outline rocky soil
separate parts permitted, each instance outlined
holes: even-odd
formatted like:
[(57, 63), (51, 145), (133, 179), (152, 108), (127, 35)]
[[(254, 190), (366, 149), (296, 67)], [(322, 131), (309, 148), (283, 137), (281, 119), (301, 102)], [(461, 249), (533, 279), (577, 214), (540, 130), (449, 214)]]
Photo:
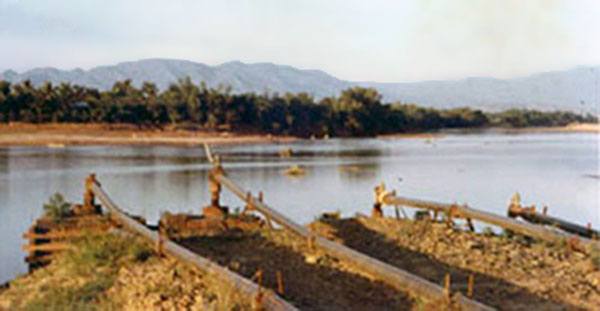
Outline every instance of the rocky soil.
[(452, 282), (452, 290), (467, 293), (468, 275), (474, 275), (475, 284), (474, 299), (502, 310), (600, 310), (600, 250), (589, 250), (588, 254), (572, 251), (565, 245), (548, 245), (544, 243), (536, 242), (517, 236), (486, 234), (478, 234), (448, 227), (445, 223), (384, 218), (357, 217), (349, 219), (330, 218), (315, 222), (309, 226), (312, 230), (357, 250), (432, 281), (441, 284), (445, 273), (450, 273)]

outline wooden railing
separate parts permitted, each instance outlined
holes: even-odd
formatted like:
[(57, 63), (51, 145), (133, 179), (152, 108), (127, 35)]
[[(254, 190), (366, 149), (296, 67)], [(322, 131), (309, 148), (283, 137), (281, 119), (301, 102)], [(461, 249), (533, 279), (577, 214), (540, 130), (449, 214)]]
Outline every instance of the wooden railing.
[(120, 224), (127, 229), (140, 235), (148, 240), (152, 243), (161, 245), (161, 249), (166, 253), (178, 259), (194, 265), (203, 271), (207, 272), (211, 277), (229, 285), (245, 297), (252, 297), (256, 302), (256, 296), (260, 298), (259, 303), (264, 310), (291, 311), (296, 311), (296, 308), (275, 294), (270, 292), (268, 293), (261, 287), (249, 280), (232, 272), (205, 258), (198, 255), (179, 245), (160, 236), (157, 231), (153, 231), (124, 213), (122, 209), (117, 206), (97, 182), (94, 182), (89, 184), (89, 189), (102, 204), (106, 210)]
[(385, 188), (376, 190), (376, 200), (375, 204), (401, 206), (406, 206), (415, 208), (431, 210), (437, 213), (442, 213), (446, 215), (447, 219), (458, 218), (463, 218), (469, 221), (472, 219), (477, 220), (506, 229), (510, 230), (516, 233), (552, 243), (563, 242), (567, 242), (575, 248), (584, 251), (590, 247), (600, 247), (600, 242), (565, 232), (551, 229), (544, 226), (521, 222), (517, 220), (472, 208), (455, 204), (442, 203), (415, 199), (397, 196), (394, 192), (386, 192)]
[(555, 217), (547, 215), (547, 208), (544, 208), (542, 214), (535, 210), (535, 206), (531, 207), (524, 207), (519, 204), (510, 204), (508, 212), (508, 217), (515, 218), (519, 217), (528, 222), (536, 224), (546, 225), (558, 228), (564, 231), (575, 234), (580, 236), (597, 240), (600, 235), (600, 231), (592, 229), (590, 222), (587, 226), (584, 226), (574, 223)]
[[(409, 292), (429, 300), (442, 300), (448, 295), (442, 287), (417, 276), (351, 249), (345, 246), (315, 235), (305, 228), (296, 223), (263, 202), (261, 196), (256, 198), (236, 185), (233, 181), (226, 177), (224, 171), (217, 160), (216, 167), (209, 175), (213, 182), (224, 186), (249, 206), (263, 214), (268, 219), (272, 220), (288, 230), (302, 237), (307, 239), (308, 243), (319, 249), (326, 254), (348, 263), (375, 278), (397, 289)], [(465, 310), (496, 310), (494, 309), (461, 295), (456, 302)]]

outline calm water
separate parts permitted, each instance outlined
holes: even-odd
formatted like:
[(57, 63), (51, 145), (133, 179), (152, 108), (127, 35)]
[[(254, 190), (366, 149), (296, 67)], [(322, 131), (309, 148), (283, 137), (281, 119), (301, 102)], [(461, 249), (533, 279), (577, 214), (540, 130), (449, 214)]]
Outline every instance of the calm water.
[[(373, 139), (358, 139), (301, 142), (290, 144), (218, 147), (213, 149), (222, 155), (231, 177), (245, 188), (254, 191), (263, 190), (267, 202), (299, 222), (308, 223), (320, 212), (339, 210), (346, 216), (358, 212), (369, 213), (375, 185), (382, 181), (402, 195), (445, 202), (467, 203), (472, 206), (504, 215), (510, 198), (518, 189), (525, 204), (547, 205), (551, 214), (582, 223), (591, 222), (594, 227), (600, 227), (599, 179), (587, 175), (599, 175), (598, 135), (593, 134), (523, 134), (517, 135), (473, 134), (469, 135), (449, 135), (429, 142), (424, 139), (383, 140)], [(41, 213), (43, 204), (54, 192), (61, 192), (70, 201), (78, 202), (82, 200), (84, 178), (88, 172), (95, 172), (103, 186), (118, 204), (132, 213), (144, 215), (149, 221), (156, 221), (162, 211), (199, 212), (208, 201), (207, 172), (210, 167), (206, 162), (202, 148), (140, 147), (116, 147), (94, 146), (56, 149), (41, 147), (22, 147), (0, 148), (0, 216), (1, 256), (0, 281), (5, 281), (26, 270), (23, 260), (25, 253), (19, 250), (24, 242), (20, 237)], [(290, 178), (281, 174), (281, 170), (291, 164), (303, 164), (309, 169), (304, 178)], [(289, 159), (279, 159), (276, 151), (289, 146), (299, 155)], [(226, 192), (224, 200), (230, 207), (240, 206), (239, 201)]]

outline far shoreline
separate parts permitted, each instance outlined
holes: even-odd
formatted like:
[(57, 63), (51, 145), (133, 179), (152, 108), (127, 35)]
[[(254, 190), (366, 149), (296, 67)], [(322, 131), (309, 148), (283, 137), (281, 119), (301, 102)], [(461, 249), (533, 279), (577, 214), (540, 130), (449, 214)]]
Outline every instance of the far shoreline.
[(94, 123), (90, 124), (62, 123), (33, 124), (29, 123), (11, 123), (9, 124), (0, 124), (0, 146), (44, 146), (52, 148), (61, 148), (67, 146), (117, 145), (126, 146), (164, 146), (197, 147), (205, 144), (216, 145), (247, 144), (280, 143), (295, 141), (299, 139), (295, 137), (256, 133), (249, 133), (213, 130), (209, 129), (193, 130), (173, 129), (167, 128), (163, 130), (157, 129), (145, 129), (127, 124), (104, 124)]
[[(4, 147), (13, 146), (44, 146), (52, 148), (59, 148), (67, 146), (96, 145), (147, 146), (163, 146), (196, 147), (206, 144), (215, 145), (283, 143), (305, 140), (305, 138), (281, 135), (276, 135), (246, 131), (235, 131), (208, 129), (179, 129), (167, 128), (162, 130), (156, 129), (141, 128), (127, 124), (107, 124), (93, 123), (89, 124), (67, 123), (50, 123), (42, 124), (20, 123), (5, 123), (0, 125), (0, 146)], [(375, 138), (388, 139), (433, 139), (442, 137), (448, 134), (463, 134), (486, 133), (511, 134), (540, 133), (595, 133), (600, 134), (600, 124), (583, 124), (577, 123), (559, 127), (496, 128), (441, 129), (434, 132), (420, 132), (379, 135)]]
[(600, 134), (600, 124), (586, 123), (574, 123), (565, 126), (549, 127), (528, 127), (520, 128), (498, 127), (468, 128), (445, 128), (430, 132), (400, 133), (394, 134), (378, 135), (377, 138), (390, 139), (408, 139), (412, 138), (433, 139), (440, 138), (446, 135), (462, 135), (491, 133), (511, 135), (519, 134), (538, 133), (592, 133)]

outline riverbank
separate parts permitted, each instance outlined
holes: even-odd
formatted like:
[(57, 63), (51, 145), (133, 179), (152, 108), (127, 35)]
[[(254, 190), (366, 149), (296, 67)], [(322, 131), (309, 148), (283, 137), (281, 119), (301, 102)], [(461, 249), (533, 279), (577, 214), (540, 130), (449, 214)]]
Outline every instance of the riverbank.
[(503, 133), (509, 134), (530, 133), (596, 133), (600, 133), (600, 123), (573, 123), (566, 126), (560, 127), (538, 127), (516, 128), (498, 128), (493, 130)]
[[(566, 245), (550, 245), (510, 234), (497, 235), (489, 231), (476, 233), (448, 227), (446, 223), (433, 221), (366, 217), (340, 218), (328, 214), (307, 226), (314, 234), (330, 239), (440, 285), (446, 273), (451, 276), (451, 292), (467, 294), (470, 276), (474, 276), (473, 299), (501, 310), (593, 310), (600, 302), (600, 253), (595, 249), (586, 254), (573, 251)], [(50, 265), (10, 282), (8, 288), (0, 291), (0, 310), (47, 310), (53, 306), (63, 310), (107, 310), (111, 308), (130, 311), (145, 310), (241, 310), (250, 303), (247, 297), (232, 296), (232, 291), (206, 277), (204, 272), (172, 258), (156, 256), (152, 247), (136, 237), (109, 234), (87, 238), (74, 242), (77, 250), (58, 254)], [(347, 263), (311, 250), (303, 239), (283, 231), (259, 229), (212, 236), (189, 238), (178, 242), (194, 252), (211, 259), (248, 278), (252, 278), (261, 269), (265, 272), (262, 282), (268, 291), (278, 291), (279, 283), (275, 272), (280, 270), (285, 290), (284, 298), (302, 310), (368, 310), (382, 309), (392, 304), (402, 310), (434, 310), (370, 278), (359, 269)]]
[(200, 146), (206, 143), (213, 145), (242, 144), (288, 142), (298, 139), (290, 136), (275, 136), (267, 134), (260, 134), (210, 130), (203, 129), (199, 130), (190, 130), (167, 127), (161, 130), (155, 129), (144, 129), (125, 124), (76, 124), (72, 123), (58, 124), (51, 124), (9, 123), (11, 124), (0, 124), (0, 146), (45, 146), (58, 148), (70, 145), (160, 145), (183, 146)]

